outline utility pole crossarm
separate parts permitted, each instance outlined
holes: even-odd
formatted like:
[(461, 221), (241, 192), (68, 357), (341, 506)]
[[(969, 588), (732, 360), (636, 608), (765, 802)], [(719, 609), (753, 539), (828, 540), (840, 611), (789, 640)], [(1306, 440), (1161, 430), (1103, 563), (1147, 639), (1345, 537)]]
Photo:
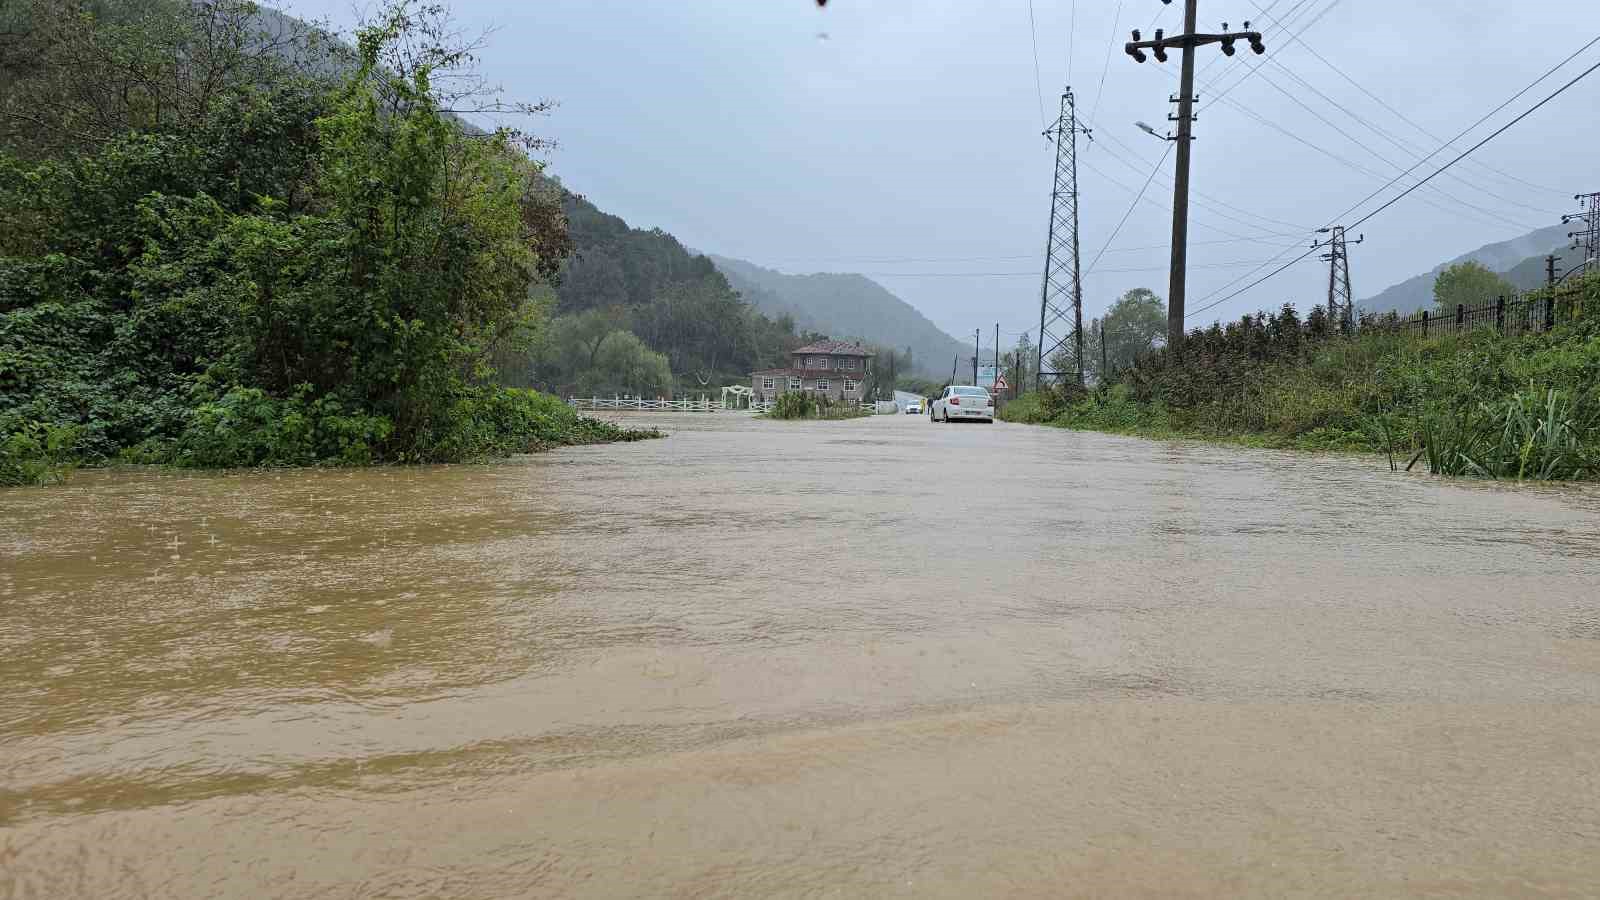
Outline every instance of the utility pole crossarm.
[(1227, 55), (1234, 55), (1234, 42), (1242, 40), (1247, 42), (1258, 55), (1265, 52), (1262, 34), (1257, 31), (1247, 31), (1220, 33), (1203, 33), (1187, 34), (1165, 37), (1160, 29), (1155, 40), (1140, 40), (1140, 31), (1136, 29), (1132, 32), (1134, 40), (1125, 43), (1125, 52), (1139, 62), (1145, 61), (1142, 51), (1147, 49), (1152, 50), (1158, 61), (1166, 62), (1165, 51), (1169, 49), (1190, 49), (1216, 43), (1223, 44), (1223, 52)]

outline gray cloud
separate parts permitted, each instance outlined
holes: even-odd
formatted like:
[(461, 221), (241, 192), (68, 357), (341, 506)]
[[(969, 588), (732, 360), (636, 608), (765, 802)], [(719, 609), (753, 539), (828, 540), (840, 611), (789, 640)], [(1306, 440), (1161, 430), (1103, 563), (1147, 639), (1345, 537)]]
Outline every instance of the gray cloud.
[[(1177, 26), (1179, 11), (1152, 0), (1079, 0), (1074, 40), (1067, 41), (1073, 0), (1035, 0), (1041, 88), (1036, 87), (1027, 0), (834, 0), (821, 11), (812, 0), (551, 0), (514, 6), (463, 1), (455, 6), (465, 25), (499, 27), (484, 55), (486, 72), (519, 96), (555, 98), (561, 108), (537, 128), (560, 142), (551, 170), (572, 187), (638, 226), (666, 228), (689, 245), (789, 271), (869, 272), (956, 335), (1000, 320), (1009, 332), (1035, 325), (1052, 153), (1041, 136), (1040, 91), (1049, 119), (1068, 73), (1100, 137), (1083, 152), (1082, 199), (1085, 262), (1099, 250), (1133, 198), (1122, 185), (1137, 189), (1164, 148), (1131, 123), (1164, 121), (1178, 63), (1136, 65), (1119, 50), (1130, 27)], [(1247, 52), (1226, 59), (1205, 49), (1196, 149), (1191, 306), (1248, 270), (1228, 264), (1265, 260), (1279, 247), (1229, 241), (1235, 235), (1319, 226), (1383, 182), (1344, 163), (1387, 177), (1415, 159), (1305, 88), (1272, 62), (1230, 91), (1228, 85), (1261, 62)], [(1261, 0), (1274, 14), (1300, 13), (1290, 32), (1332, 6), (1301, 39), (1364, 86), (1438, 136), (1451, 136), (1593, 36), (1571, 31), (1590, 4), (1557, 0), (1378, 3), (1368, 0)], [(1473, 158), (1557, 191), (1543, 191), (1470, 167), (1436, 185), (1482, 211), (1421, 191), (1362, 228), (1369, 240), (1352, 255), (1357, 294), (1364, 296), (1460, 252), (1553, 223), (1576, 191), (1600, 189), (1597, 74)], [(1085, 286), (1091, 316), (1127, 288), (1145, 285), (1165, 295), (1171, 160)], [(1253, 0), (1202, 0), (1203, 24), (1267, 27), (1272, 59), (1401, 141), (1435, 146), (1278, 32)], [(1296, 301), (1304, 308), (1321, 299), (1327, 272), (1313, 259), (1193, 322)], [(302, 1), (292, 10), (349, 24), (347, 6)], [(1226, 95), (1303, 143), (1215, 99)], [(1357, 145), (1285, 95), (1292, 95), (1366, 146)], [(1554, 79), (1511, 108), (1518, 111), (1561, 82)]]

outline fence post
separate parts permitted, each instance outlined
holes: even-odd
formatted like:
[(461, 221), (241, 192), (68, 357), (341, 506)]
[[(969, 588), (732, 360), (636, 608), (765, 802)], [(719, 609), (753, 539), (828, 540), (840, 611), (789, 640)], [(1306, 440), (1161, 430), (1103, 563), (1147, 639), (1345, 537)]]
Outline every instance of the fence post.
[(1423, 309), (1421, 314), (1422, 316), (1421, 321), (1424, 338), (1428, 337), (1429, 331), (1429, 312), (1427, 309)]
[(1506, 296), (1502, 295), (1497, 298), (1496, 307), (1496, 331), (1503, 334), (1505, 329), (1505, 320)]
[(1456, 310), (1455, 328), (1457, 332), (1464, 330), (1466, 309), (1464, 304), (1458, 304)]
[(1546, 331), (1553, 329), (1555, 322), (1555, 297), (1553, 291), (1546, 299), (1545, 322), (1544, 327)]

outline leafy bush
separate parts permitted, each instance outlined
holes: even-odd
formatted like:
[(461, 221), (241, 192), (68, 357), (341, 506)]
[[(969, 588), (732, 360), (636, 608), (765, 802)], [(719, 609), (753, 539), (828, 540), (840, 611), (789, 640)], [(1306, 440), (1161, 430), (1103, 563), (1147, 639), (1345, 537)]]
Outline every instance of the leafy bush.
[(75, 446), (78, 435), (77, 430), (70, 427), (30, 421), (0, 426), (0, 486), (35, 485), (57, 483), (63, 480), (76, 464)]
[(801, 392), (786, 392), (779, 395), (772, 408), (767, 414), (768, 417), (778, 419), (813, 419), (817, 417), (819, 405), (814, 395)]
[(1001, 411), (1002, 419), (1161, 437), (1185, 436), (1309, 450), (1350, 450), (1386, 453), (1398, 468), (1412, 454), (1437, 474), (1500, 478), (1600, 479), (1600, 274), (1580, 281), (1574, 296), (1563, 296), (1556, 327), (1548, 332), (1508, 337), (1486, 328), (1427, 340), (1368, 326), (1352, 337), (1333, 334), (1320, 307), (1302, 324), (1292, 307), (1190, 334), (1180, 354), (1165, 349), (1144, 355), (1119, 384), (1073, 401), (1048, 391), (1019, 398)]
[[(491, 350), (510, 336), (538, 332), (542, 283), (570, 248), (560, 207), (517, 133), (468, 134), (434, 87), (471, 65), (470, 53), (454, 45), (440, 8), (395, 0), (362, 32), (352, 64), (260, 67), (196, 54), (258, 47), (248, 28), (256, 9), (244, 0), (153, 7), (137, 33), (172, 44), (141, 46), (151, 58), (117, 53), (131, 33), (74, 4), (31, 4), (28, 14), (57, 15), (61, 40), (107, 42), (104, 79), (144, 78), (146, 63), (184, 84), (198, 65), (217, 75), (173, 118), (123, 109), (103, 131), (76, 130), (71, 145), (37, 153), (0, 131), (0, 482), (24, 484), (61, 477), (74, 462), (128, 461), (216, 467), (428, 461), (473, 458), (559, 444), (628, 438), (634, 434), (578, 417), (552, 398), (492, 388)], [(50, 90), (84, 90), (115, 104), (119, 95), (98, 84), (34, 79), (27, 86), (50, 111), (77, 108)]]

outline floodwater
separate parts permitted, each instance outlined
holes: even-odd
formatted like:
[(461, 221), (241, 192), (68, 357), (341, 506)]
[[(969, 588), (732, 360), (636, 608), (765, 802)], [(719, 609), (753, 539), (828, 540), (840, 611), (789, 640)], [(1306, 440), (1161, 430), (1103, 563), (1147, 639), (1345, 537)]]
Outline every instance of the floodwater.
[(63, 488), (0, 491), (0, 898), (1023, 897), (1592, 897), (1600, 895), (1600, 492), (1466, 485), (1389, 473), (1383, 463), (1162, 443), (1007, 425), (932, 425), (917, 416), (790, 424), (719, 414), (650, 419), (673, 433), (661, 442), (571, 449), (490, 466), (224, 474), (85, 472)]

